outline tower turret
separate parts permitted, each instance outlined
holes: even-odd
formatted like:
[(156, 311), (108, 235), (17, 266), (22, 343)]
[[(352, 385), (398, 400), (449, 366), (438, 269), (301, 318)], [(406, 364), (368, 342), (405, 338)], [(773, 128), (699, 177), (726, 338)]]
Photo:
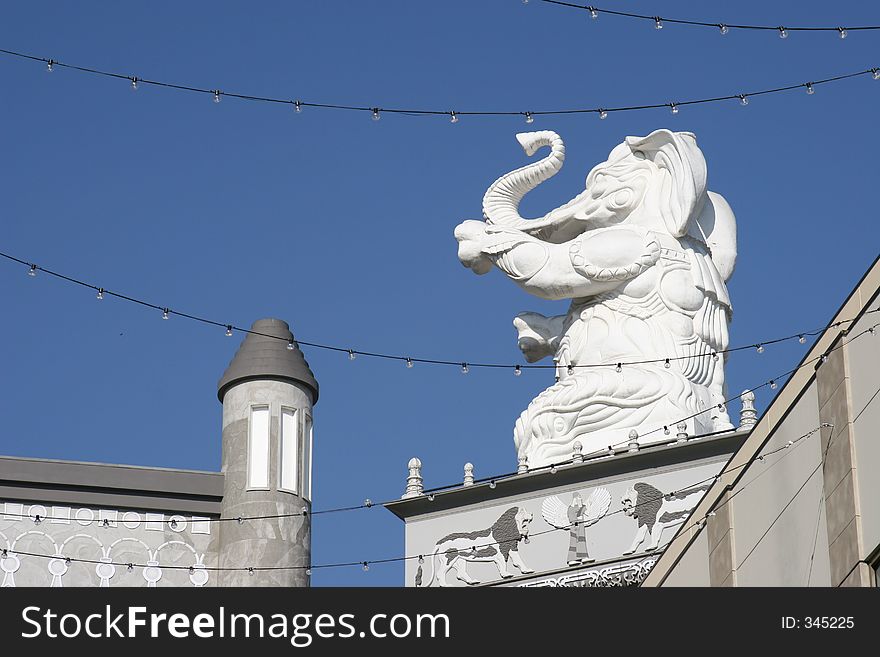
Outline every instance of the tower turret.
[[(255, 321), (245, 338), (218, 384), (218, 397), (223, 405), (222, 436), (222, 470), (225, 476), (222, 518), (243, 518), (219, 523), (220, 567), (246, 570), (221, 572), (220, 584), (224, 586), (308, 586), (311, 538), (312, 410), (318, 398), (318, 385), (286, 322), (275, 318)], [(267, 567), (300, 567), (290, 570), (258, 570)], [(246, 520), (254, 516), (283, 516), (258, 520)]]

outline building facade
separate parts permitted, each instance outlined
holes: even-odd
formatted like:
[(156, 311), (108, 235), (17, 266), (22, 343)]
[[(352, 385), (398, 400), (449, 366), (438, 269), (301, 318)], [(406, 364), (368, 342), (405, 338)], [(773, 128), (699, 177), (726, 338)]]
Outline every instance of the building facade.
[(311, 495), (313, 407), (318, 397), (318, 384), (285, 322), (270, 319), (255, 321), (218, 385), (218, 397), (223, 407), (221, 472), (205, 472), (0, 456), (0, 586), (308, 586), (311, 557)]

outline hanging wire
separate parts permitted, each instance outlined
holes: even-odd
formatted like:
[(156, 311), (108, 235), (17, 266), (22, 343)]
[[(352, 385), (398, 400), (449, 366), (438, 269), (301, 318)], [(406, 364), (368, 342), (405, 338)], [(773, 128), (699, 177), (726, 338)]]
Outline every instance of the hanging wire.
[(828, 32), (837, 33), (838, 38), (845, 39), (850, 31), (873, 31), (880, 30), (880, 25), (844, 26), (837, 25), (829, 26), (789, 26), (727, 23), (716, 21), (712, 22), (670, 18), (663, 16), (652, 16), (630, 12), (606, 9), (589, 5), (584, 5), (556, 0), (540, 0), (545, 3), (589, 12), (592, 18), (596, 19), (603, 15), (608, 15), (628, 18), (651, 22), (659, 29), (665, 23), (669, 23), (700, 27), (705, 27), (717, 30), (723, 35), (727, 34), (729, 30), (746, 30), (779, 32), (783, 30), (787, 32), (799, 31), (806, 32)]
[[(669, 108), (677, 114), (680, 107), (733, 100), (741, 102), (743, 97), (753, 97), (784, 92), (803, 88), (807, 83), (782, 86), (744, 93), (740, 91), (727, 95), (680, 101), (614, 107), (605, 105), (599, 107), (587, 108), (516, 111), (471, 111), (456, 110), (453, 114), (447, 109), (414, 109), (386, 107), (371, 105), (348, 105), (313, 102), (276, 97), (258, 96), (211, 88), (177, 84), (88, 67), (64, 63), (56, 60), (0, 48), (0, 53), (13, 57), (46, 63), (51, 69), (62, 68), (104, 77), (134, 82), (141, 87), (150, 86), (206, 95), (212, 98), (216, 104), (226, 97), (247, 101), (291, 106), (297, 114), (306, 108), (342, 110), (369, 114), (374, 120), (378, 120), (382, 113), (415, 116), (436, 116), (457, 119), (464, 116), (482, 116), (487, 117), (520, 116), (529, 124), (538, 116), (581, 114), (596, 114), (603, 120), (609, 113)], [(868, 69), (817, 80), (809, 81), (812, 86), (822, 85), (869, 74), (880, 81), (880, 68), (874, 67)], [(852, 29), (877, 29), (873, 27), (848, 28)]]
[[(37, 558), (62, 559), (81, 563), (96, 564), (105, 564), (131, 568), (159, 568), (163, 570), (186, 570), (191, 572), (198, 570), (213, 572), (248, 572), (313, 570), (357, 566), (367, 570), (369, 565), (420, 560), (434, 555), (417, 554), (392, 557), (380, 559), (347, 561), (322, 564), (291, 566), (246, 566), (228, 567), (197, 565), (172, 565), (111, 561), (75, 557), (68, 557), (58, 554), (48, 554), (17, 550), (10, 547), (0, 550), (0, 558), (5, 558), (12, 554)], [(664, 493), (657, 497), (636, 501), (633, 506), (649, 505), (662, 500), (667, 496), (686, 492), (707, 483), (719, 480), (723, 475), (751, 464), (751, 461), (678, 489)], [(769, 456), (790, 448), (813, 435), (827, 424), (822, 425), (774, 450), (767, 452), (764, 456)], [(568, 528), (553, 528), (529, 534), (529, 539), (559, 531), (568, 531)], [(610, 517), (621, 513), (625, 513), (626, 509), (622, 508), (608, 513), (603, 517)], [(479, 545), (482, 547), (500, 546), (500, 540)]]
[[(526, 369), (541, 370), (557, 369), (556, 364), (527, 364), (470, 362), (459, 359), (434, 359), (398, 354), (359, 350), (340, 346), (308, 341), (270, 334), (238, 326), (232, 323), (214, 320), (178, 310), (174, 310), (163, 304), (154, 303), (89, 283), (71, 276), (54, 271), (1, 251), (0, 257), (28, 267), (28, 273), (35, 274), (39, 272), (91, 290), (97, 293), (100, 299), (112, 297), (158, 311), (164, 319), (175, 316), (223, 329), (228, 337), (235, 332), (283, 341), (290, 349), (297, 345), (343, 353), (353, 360), (358, 356), (398, 361), (411, 370), (415, 363), (431, 365), (454, 366), (466, 373), (472, 368), (509, 370), (516, 374)], [(830, 328), (835, 328), (856, 320), (842, 320), (828, 325), (784, 336), (697, 355), (669, 356), (616, 363), (589, 363), (568, 365), (572, 370), (600, 368), (614, 368), (619, 372), (629, 366), (652, 364), (664, 364), (696, 358), (717, 358), (723, 355), (754, 349), (761, 354), (766, 346), (794, 340), (804, 345), (807, 336), (812, 337), (819, 335)]]

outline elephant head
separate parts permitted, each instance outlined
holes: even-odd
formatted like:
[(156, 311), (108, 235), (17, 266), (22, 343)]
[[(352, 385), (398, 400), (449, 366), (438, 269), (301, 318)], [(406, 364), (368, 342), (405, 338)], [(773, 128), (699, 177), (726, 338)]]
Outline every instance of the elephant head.
[(524, 195), (557, 173), (563, 165), (565, 154), (563, 140), (553, 131), (543, 131), (518, 134), (517, 139), (529, 156), (544, 146), (550, 146), (550, 154), (541, 160), (501, 176), (488, 189), (483, 200), (483, 216), (488, 224), (517, 229), (549, 243), (564, 243), (587, 230), (625, 223), (668, 234), (678, 239), (688, 234), (713, 248), (713, 258), (725, 281), (732, 271), (736, 251), (733, 213), (721, 196), (707, 191), (707, 165), (693, 134), (660, 129), (644, 137), (630, 137), (613, 149), (606, 160), (592, 169), (587, 177), (584, 191), (566, 203), (535, 219), (525, 219), (519, 213), (519, 205)]

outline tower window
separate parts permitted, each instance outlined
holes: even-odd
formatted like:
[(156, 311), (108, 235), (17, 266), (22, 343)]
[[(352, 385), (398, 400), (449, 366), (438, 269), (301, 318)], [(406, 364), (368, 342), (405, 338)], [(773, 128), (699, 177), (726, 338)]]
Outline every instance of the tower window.
[(270, 444), (269, 427), (269, 409), (267, 405), (260, 407), (253, 407), (251, 411), (249, 427), (248, 456), (248, 488), (255, 489), (269, 489), (269, 448)]
[(287, 492), (298, 493), (298, 479), (300, 433), (298, 425), (300, 413), (293, 409), (282, 408), (281, 417), (280, 477), (279, 488)]
[(302, 497), (308, 500), (312, 498), (311, 483), (312, 457), (313, 429), (312, 417), (307, 413), (303, 413), (303, 424), (301, 460)]

